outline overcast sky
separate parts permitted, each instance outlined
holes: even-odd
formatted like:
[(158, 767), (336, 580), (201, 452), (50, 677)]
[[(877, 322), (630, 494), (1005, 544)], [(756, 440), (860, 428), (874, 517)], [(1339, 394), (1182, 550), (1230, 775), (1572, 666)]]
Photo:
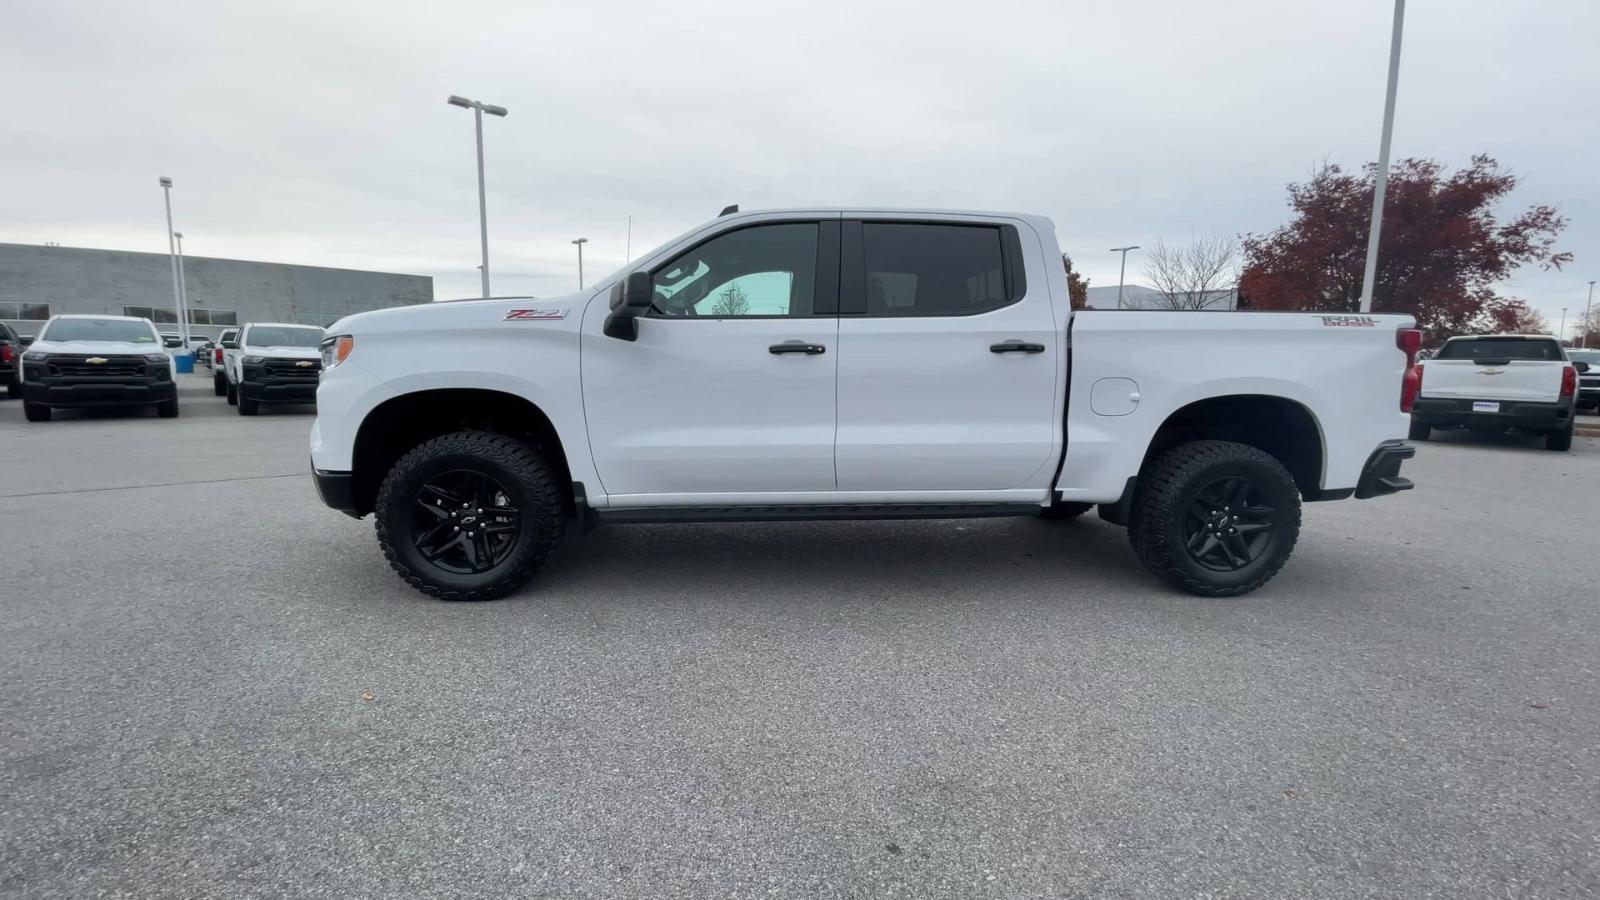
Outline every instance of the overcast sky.
[[(0, 240), (166, 252), (158, 174), (173, 177), (176, 220), (191, 254), (430, 274), (440, 298), (477, 293), (478, 232), (471, 113), (444, 104), (452, 92), (509, 107), (508, 119), (485, 119), (491, 262), (495, 293), (555, 294), (576, 287), (574, 237), (587, 236), (586, 271), (593, 277), (623, 264), (627, 215), (635, 255), (738, 202), (744, 208), (823, 204), (900, 205), (1024, 210), (1054, 217), (1062, 245), (1097, 286), (1117, 281), (1115, 245), (1272, 229), (1286, 219), (1285, 183), (1304, 178), (1323, 157), (1355, 167), (1377, 153), (1392, 0), (1236, 0), (1124, 2), (550, 3), (165, 2), (10, 0), (0, 5), (0, 78), (4, 99)], [(1486, 151), (1525, 176), (1513, 204), (1555, 203), (1572, 221), (1560, 244), (1578, 257), (1564, 273), (1524, 271), (1507, 288), (1555, 318), (1563, 304), (1581, 310), (1589, 278), (1600, 278), (1600, 4), (1571, 0), (1411, 0), (1401, 78), (1394, 152), (1458, 163)]]

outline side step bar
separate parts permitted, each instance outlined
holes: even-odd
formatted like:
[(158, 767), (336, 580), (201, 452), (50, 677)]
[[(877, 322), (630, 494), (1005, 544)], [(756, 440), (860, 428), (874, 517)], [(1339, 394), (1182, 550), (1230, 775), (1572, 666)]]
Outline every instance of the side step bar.
[(811, 505), (769, 506), (711, 506), (705, 507), (597, 509), (589, 512), (598, 522), (623, 524), (713, 522), (933, 519), (1038, 516), (1042, 510), (1041, 505), (1026, 503), (996, 503), (988, 504)]

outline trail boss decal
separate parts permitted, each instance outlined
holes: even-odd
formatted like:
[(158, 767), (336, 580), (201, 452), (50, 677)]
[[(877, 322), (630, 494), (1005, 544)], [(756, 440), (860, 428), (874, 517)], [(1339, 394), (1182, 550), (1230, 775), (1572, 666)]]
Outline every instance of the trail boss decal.
[(1378, 324), (1375, 318), (1368, 316), (1337, 315), (1333, 316), (1320, 316), (1323, 326), (1342, 327), (1374, 327)]
[(524, 309), (511, 309), (504, 315), (504, 320), (557, 320), (564, 319), (567, 315), (569, 310), (565, 308), (526, 308)]

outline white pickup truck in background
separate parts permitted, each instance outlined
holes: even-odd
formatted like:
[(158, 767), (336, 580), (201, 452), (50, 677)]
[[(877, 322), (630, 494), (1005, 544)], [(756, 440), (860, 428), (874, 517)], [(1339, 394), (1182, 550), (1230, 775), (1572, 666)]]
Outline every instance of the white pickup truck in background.
[(1415, 450), (1404, 444), (1421, 336), (1408, 316), (1071, 310), (1053, 223), (1032, 215), (873, 209), (818, 209), (728, 214), (674, 239), (578, 294), (544, 299), (486, 299), (381, 310), (345, 318), (328, 329), (311, 446), (315, 481), (325, 504), (357, 517), (375, 512), (379, 546), (402, 578), (433, 597), (480, 600), (525, 583), (571, 523), (900, 518), (1024, 515), (1069, 519), (1098, 505), (1101, 518), (1127, 526), (1134, 554), (1157, 575), (1196, 595), (1231, 596), (1258, 588), (1282, 567), (1298, 539), (1302, 502), (1378, 496), (1411, 487), (1398, 468)]
[(1414, 440), (1428, 440), (1433, 429), (1466, 429), (1484, 431), (1522, 430), (1544, 435), (1548, 450), (1569, 451), (1576, 422), (1577, 391), (1580, 371), (1587, 372), (1588, 364), (1571, 362), (1555, 337), (1546, 335), (1457, 336), (1446, 341), (1434, 356), (1419, 364), (1420, 392), (1413, 408), (1409, 437)]

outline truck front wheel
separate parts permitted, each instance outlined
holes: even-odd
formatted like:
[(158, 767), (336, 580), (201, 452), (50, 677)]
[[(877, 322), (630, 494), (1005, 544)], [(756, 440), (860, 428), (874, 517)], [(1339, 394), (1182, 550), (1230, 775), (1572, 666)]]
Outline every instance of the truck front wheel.
[(1275, 576), (1290, 556), (1297, 539), (1301, 520), (1300, 495), (1291, 475), (1276, 458), (1252, 446), (1225, 441), (1205, 440), (1177, 445), (1146, 465), (1139, 479), (1128, 532), (1134, 552), (1147, 568), (1173, 585), (1192, 594), (1211, 597), (1237, 596), (1255, 590)]
[(391, 566), (406, 582), (426, 594), (445, 600), (485, 600), (505, 595), (524, 584), (561, 541), (567, 516), (555, 469), (538, 449), (507, 435), (483, 431), (463, 431), (432, 438), (409, 451), (392, 467), (380, 486), (375, 507), (376, 530), (380, 545)]

